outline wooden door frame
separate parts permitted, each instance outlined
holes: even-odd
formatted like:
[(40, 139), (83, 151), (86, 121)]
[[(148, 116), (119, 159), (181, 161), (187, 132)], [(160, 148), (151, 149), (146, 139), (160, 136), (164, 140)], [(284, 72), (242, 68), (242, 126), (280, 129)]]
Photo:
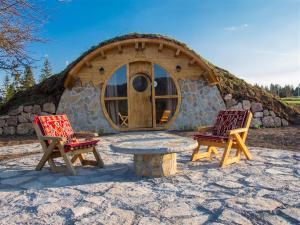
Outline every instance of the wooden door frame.
[[(170, 71), (166, 69), (166, 66), (160, 61), (153, 60), (149, 60), (144, 58), (129, 59), (126, 63), (117, 66), (104, 82), (101, 88), (100, 101), (102, 111), (110, 126), (114, 129), (118, 131), (138, 131), (161, 130), (168, 130), (174, 122), (178, 115), (180, 110), (182, 98), (180, 88), (176, 78)], [(129, 64), (136, 62), (146, 62), (151, 63), (152, 73), (151, 77), (152, 81), (152, 104), (153, 116), (152, 114), (153, 122), (153, 128), (126, 128), (117, 126), (112, 120), (107, 112), (105, 104), (105, 100), (127, 100), (127, 107), (129, 113), (130, 101), (128, 101), (129, 85), (128, 86), (129, 78)], [(175, 112), (170, 120), (165, 126), (161, 127), (156, 127), (156, 109), (155, 104), (156, 96), (154, 95), (155, 91), (155, 88), (153, 84), (154, 80), (154, 64), (161, 66), (170, 76), (174, 82), (176, 88), (177, 94), (177, 103)], [(108, 82), (112, 75), (119, 69), (126, 64), (127, 89), (127, 97), (121, 97), (105, 98), (105, 90)], [(164, 97), (169, 98), (169, 95)]]

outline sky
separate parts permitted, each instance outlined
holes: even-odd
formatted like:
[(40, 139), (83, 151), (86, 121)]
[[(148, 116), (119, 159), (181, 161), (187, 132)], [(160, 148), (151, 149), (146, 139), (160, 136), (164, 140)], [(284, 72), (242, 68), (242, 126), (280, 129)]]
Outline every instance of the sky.
[(38, 77), (43, 57), (47, 56), (55, 73), (62, 71), (67, 65), (92, 46), (107, 39), (132, 32), (161, 34), (169, 36), (187, 44), (191, 48), (212, 63), (229, 71), (241, 78), (253, 84), (269, 85), (271, 83), (277, 83), (282, 85), (289, 84), (296, 86), (300, 83), (300, 0), (113, 0), (44, 0), (39, 3), (47, 14), (48, 21), (41, 29), (39, 35), (48, 41), (44, 43), (33, 43), (28, 48), (29, 54), (40, 61), (36, 62), (35, 76)]

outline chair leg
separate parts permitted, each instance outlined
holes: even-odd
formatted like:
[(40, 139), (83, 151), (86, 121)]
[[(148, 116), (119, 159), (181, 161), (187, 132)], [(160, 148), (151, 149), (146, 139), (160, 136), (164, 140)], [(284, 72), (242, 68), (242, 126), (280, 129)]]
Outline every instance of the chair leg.
[(252, 156), (244, 142), (240, 136), (241, 135), (236, 134), (235, 136), (237, 143), (239, 146), (241, 150), (248, 160), (252, 160)]
[[(37, 172), (38, 171), (42, 169), (46, 162), (50, 159), (52, 152), (53, 151), (46, 151), (44, 154), (36, 167)], [(49, 162), (50, 166), (51, 168), (51, 165)], [(53, 162), (53, 159), (52, 160)]]
[(228, 141), (228, 143), (225, 149), (220, 163), (220, 167), (222, 167), (222, 168), (228, 164), (227, 162), (229, 157), (230, 152), (233, 142), (231, 139)]
[(71, 160), (70, 160), (68, 155), (64, 152), (64, 149), (62, 144), (61, 143), (58, 147), (62, 157), (63, 157), (64, 160), (68, 171), (71, 175), (76, 175), (76, 173), (75, 169), (72, 164)]
[(95, 158), (97, 162), (98, 167), (103, 168), (104, 167), (104, 163), (99, 153), (95, 147), (93, 147), (93, 153)]
[(212, 152), (213, 153), (217, 156), (219, 154), (217, 150), (214, 146), (209, 146), (207, 147), (207, 151), (202, 153), (198, 152), (200, 151), (200, 144), (198, 141), (198, 146), (193, 152), (191, 159), (191, 161), (196, 161), (203, 158), (210, 158), (211, 160), (212, 156)]

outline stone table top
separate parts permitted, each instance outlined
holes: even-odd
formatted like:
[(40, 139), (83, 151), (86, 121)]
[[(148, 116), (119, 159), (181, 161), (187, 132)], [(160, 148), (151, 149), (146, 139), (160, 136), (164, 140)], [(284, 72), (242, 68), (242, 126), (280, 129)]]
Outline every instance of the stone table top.
[(190, 151), (194, 150), (197, 146), (197, 142), (191, 138), (183, 137), (167, 133), (158, 132), (154, 132), (151, 136), (147, 135), (136, 138), (136, 134), (126, 140), (119, 141), (111, 144), (111, 149), (118, 153), (131, 154), (161, 154), (176, 153), (186, 151)]

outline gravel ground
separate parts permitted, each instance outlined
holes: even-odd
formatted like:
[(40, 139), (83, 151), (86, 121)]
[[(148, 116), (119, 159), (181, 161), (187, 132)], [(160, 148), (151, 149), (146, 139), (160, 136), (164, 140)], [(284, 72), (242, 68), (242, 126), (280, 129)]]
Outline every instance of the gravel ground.
[[(296, 152), (253, 147), (249, 148), (255, 158), (251, 161), (243, 160), (237, 164), (221, 170), (218, 166), (218, 160), (191, 163), (189, 160), (191, 153), (187, 152), (178, 155), (179, 171), (177, 175), (171, 177), (150, 179), (143, 179), (134, 175), (131, 155), (121, 155), (111, 151), (109, 145), (113, 142), (131, 137), (140, 138), (142, 134), (134, 133), (127, 133), (122, 135), (104, 136), (98, 148), (106, 165), (104, 169), (99, 169), (91, 167), (77, 167), (78, 176), (67, 176), (63, 174), (55, 174), (50, 172), (48, 166), (41, 171), (34, 171), (34, 167), (39, 161), (41, 154), (30, 155), (16, 159), (0, 160), (0, 224), (300, 224), (300, 153)], [(8, 151), (12, 153), (37, 151), (40, 147), (36, 143), (16, 146), (12, 148), (2, 147), (0, 151)]]

